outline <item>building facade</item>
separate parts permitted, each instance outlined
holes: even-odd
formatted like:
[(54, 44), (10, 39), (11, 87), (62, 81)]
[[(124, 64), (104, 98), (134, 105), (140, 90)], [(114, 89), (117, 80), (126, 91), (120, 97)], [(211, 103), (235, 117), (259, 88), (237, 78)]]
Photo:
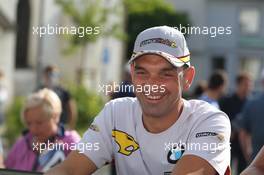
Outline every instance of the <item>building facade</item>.
[[(79, 49), (71, 54), (64, 54), (63, 51), (69, 43), (63, 34), (46, 33), (40, 36), (40, 28), (37, 33), (36, 28), (52, 26), (57, 27), (63, 26), (67, 27), (71, 27), (70, 17), (65, 14), (60, 6), (53, 0), (4, 0), (0, 2), (0, 50), (1, 54), (0, 63), (0, 68), (3, 69), (6, 75), (6, 83), (9, 88), (10, 94), (15, 95), (26, 95), (33, 91), (41, 81), (41, 72), (44, 67), (48, 65), (57, 65), (61, 72), (61, 78), (63, 82), (76, 82), (77, 70), (81, 64), (84, 71), (84, 85), (88, 88), (97, 91), (100, 84), (105, 84), (114, 81), (120, 81), (123, 59), (123, 45), (122, 41), (111, 36), (101, 37), (94, 43), (89, 43), (83, 50)], [(121, 15), (119, 19), (111, 18), (108, 22), (109, 25), (115, 20), (123, 20)], [(118, 3), (118, 1), (110, 1), (113, 3)], [(106, 26), (98, 26), (102, 29)], [(81, 57), (84, 60), (81, 63)], [(78, 3), (82, 1), (75, 1)]]
[(264, 69), (264, 2), (260, 0), (212, 0), (187, 0), (183, 1), (177, 0), (167, 0), (174, 4), (177, 11), (188, 13), (191, 21), (190, 26), (200, 27), (200, 31), (196, 28), (192, 28), (192, 33), (188, 35), (188, 41), (187, 41), (191, 51), (192, 63), (196, 66), (197, 72), (196, 80), (207, 79), (214, 69), (223, 69), (227, 71), (229, 78), (229, 84), (231, 89), (233, 89), (235, 85), (235, 78), (239, 71), (245, 71), (250, 73), (256, 82), (256, 90), (260, 89), (260, 84), (259, 80), (261, 69)]

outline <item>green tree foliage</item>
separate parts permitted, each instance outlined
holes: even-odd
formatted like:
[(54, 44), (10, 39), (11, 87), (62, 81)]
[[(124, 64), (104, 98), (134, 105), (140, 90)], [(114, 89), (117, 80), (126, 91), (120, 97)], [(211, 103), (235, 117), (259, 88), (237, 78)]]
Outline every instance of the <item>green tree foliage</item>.
[(16, 97), (13, 102), (8, 109), (6, 115), (6, 130), (4, 136), (7, 140), (8, 141), (8, 145), (12, 145), (16, 140), (18, 137), (22, 135), (22, 132), (25, 128), (21, 120), (21, 113), (23, 106), (24, 98), (22, 97)]
[(61, 6), (64, 13), (72, 19), (73, 24), (77, 27), (93, 28), (98, 27), (100, 28), (100, 33), (98, 34), (89, 34), (85, 33), (84, 36), (80, 36), (80, 34), (76, 33), (77, 34), (73, 35), (66, 36), (70, 43), (71, 47), (75, 48), (79, 46), (84, 46), (88, 43), (95, 42), (97, 39), (103, 35), (114, 35), (116, 36), (118, 32), (116, 31), (120, 30), (120, 25), (116, 23), (112, 24), (108, 23), (108, 19), (110, 15), (112, 15), (118, 12), (113, 8), (107, 7), (102, 4), (102, 0), (81, 0), (80, 5), (76, 4), (76, 1), (70, 0), (57, 0), (56, 2)]
[(127, 58), (129, 59), (133, 50), (134, 44), (137, 34), (144, 30), (144, 29), (155, 26), (160, 26), (165, 25), (173, 27), (179, 27), (180, 23), (183, 26), (187, 26), (188, 23), (189, 25), (189, 21), (186, 13), (178, 13), (173, 9), (172, 5), (168, 3), (163, 0), (124, 0), (125, 7), (127, 14), (126, 24), (126, 29), (128, 37)]
[(116, 5), (110, 6), (105, 5), (103, 0), (80, 0), (78, 4), (76, 0), (56, 0), (57, 4), (59, 4), (66, 15), (69, 16), (73, 23), (77, 27), (84, 27), (85, 29), (89, 28), (99, 30), (99, 34), (87, 33), (85, 32), (83, 37), (83, 34), (77, 33), (73, 35), (69, 35), (65, 36), (65, 37), (69, 44), (69, 47), (64, 50), (64, 53), (69, 54), (77, 51), (80, 47), (81, 51), (81, 57), (80, 64), (77, 71), (77, 83), (82, 84), (83, 82), (84, 70), (83, 66), (86, 61), (87, 57), (85, 50), (87, 45), (90, 43), (97, 41), (97, 39), (103, 36), (112, 36), (119, 39), (124, 39), (125, 35), (122, 29), (122, 21), (118, 20), (118, 22), (109, 22), (109, 18), (120, 15), (121, 11)]
[(100, 96), (93, 92), (86, 89), (85, 87), (81, 86), (72, 86), (70, 89), (70, 91), (77, 104), (77, 109), (78, 119), (76, 127), (77, 131), (81, 134), (82, 134), (87, 130), (94, 118), (101, 110), (103, 108), (104, 102)]

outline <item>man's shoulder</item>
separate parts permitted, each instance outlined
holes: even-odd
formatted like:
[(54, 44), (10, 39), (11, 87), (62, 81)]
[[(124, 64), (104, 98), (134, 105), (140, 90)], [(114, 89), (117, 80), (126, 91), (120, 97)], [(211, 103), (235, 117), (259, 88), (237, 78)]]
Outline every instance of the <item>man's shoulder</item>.
[(137, 99), (138, 98), (129, 97), (125, 97), (116, 99), (110, 101), (105, 105), (104, 110), (110, 117), (108, 117), (113, 119), (113, 121), (118, 121), (118, 123), (122, 123), (127, 122), (130, 120), (135, 120), (136, 116), (140, 113), (141, 109), (141, 108)]
[(210, 104), (209, 103), (202, 100), (189, 100), (185, 102), (186, 107), (187, 107), (192, 115), (198, 118), (207, 118), (213, 116), (223, 116), (228, 119), (228, 116), (222, 111), (218, 109), (214, 106)]
[(189, 100), (185, 100), (185, 105), (188, 105), (186, 106), (192, 108), (192, 111), (196, 111), (199, 112), (199, 110), (206, 111), (220, 111), (220, 110), (214, 107), (214, 106), (207, 102), (203, 100), (197, 99), (193, 99)]
[(193, 118), (189, 120), (192, 121), (192, 122), (194, 130), (198, 128), (198, 130), (202, 128), (211, 132), (212, 131), (220, 131), (224, 133), (230, 133), (231, 129), (231, 124), (228, 116), (222, 111), (213, 106), (206, 102), (199, 100), (189, 100), (188, 103), (189, 103), (190, 117), (192, 117)]
[(258, 94), (255, 96), (249, 99), (248, 102), (251, 104), (257, 105), (261, 103), (264, 103), (264, 93), (260, 94)]
[(119, 107), (117, 108), (124, 107), (130, 107), (134, 106), (138, 104), (138, 101), (136, 97), (124, 97), (120, 98), (114, 99), (108, 102), (107, 105), (112, 107), (114, 108)]
[(264, 94), (257, 94), (257, 95), (252, 97), (248, 99), (246, 104), (245, 105), (245, 109), (250, 109), (261, 108), (263, 106), (264, 102)]

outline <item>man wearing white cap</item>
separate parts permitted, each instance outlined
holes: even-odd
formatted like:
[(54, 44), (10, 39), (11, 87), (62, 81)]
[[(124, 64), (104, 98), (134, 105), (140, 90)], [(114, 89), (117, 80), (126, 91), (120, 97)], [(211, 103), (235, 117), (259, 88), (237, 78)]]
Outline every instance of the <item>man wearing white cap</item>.
[(81, 150), (75, 151), (63, 163), (52, 170), (46, 175), (84, 175), (91, 174), (97, 169), (114, 160), (118, 175), (184, 175), (188, 174), (197, 175), (223, 175), (229, 173), (230, 151), (229, 143), (230, 133), (230, 122), (227, 116), (222, 112), (205, 102), (197, 100), (192, 100), (188, 101), (182, 98), (182, 91), (188, 90), (194, 77), (195, 71), (194, 67), (190, 65), (190, 54), (184, 37), (182, 33), (175, 29), (167, 26), (160, 26), (147, 29), (140, 33), (135, 41), (134, 52), (130, 60), (132, 81), (135, 88), (136, 98), (122, 98), (110, 101), (98, 115), (90, 127), (84, 135), (80, 143), (98, 144), (99, 149)]

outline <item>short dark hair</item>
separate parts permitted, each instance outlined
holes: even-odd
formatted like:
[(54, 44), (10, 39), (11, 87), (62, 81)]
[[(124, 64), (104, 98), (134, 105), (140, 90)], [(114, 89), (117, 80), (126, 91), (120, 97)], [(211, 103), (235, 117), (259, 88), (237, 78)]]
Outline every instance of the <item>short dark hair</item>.
[(57, 71), (59, 70), (57, 66), (53, 65), (49, 65), (45, 67), (43, 72), (44, 74), (48, 74), (52, 72)]
[(238, 74), (236, 78), (236, 85), (239, 85), (243, 80), (247, 80), (250, 79), (250, 75), (249, 74), (245, 72), (242, 72)]
[(206, 81), (202, 80), (201, 79), (198, 83), (197, 81), (197, 84), (193, 91), (193, 94), (194, 98), (198, 98), (206, 91), (208, 86)]
[(216, 71), (210, 76), (208, 84), (208, 89), (213, 89), (213, 90), (217, 89), (226, 83), (227, 79), (226, 73), (222, 70), (218, 70)]

